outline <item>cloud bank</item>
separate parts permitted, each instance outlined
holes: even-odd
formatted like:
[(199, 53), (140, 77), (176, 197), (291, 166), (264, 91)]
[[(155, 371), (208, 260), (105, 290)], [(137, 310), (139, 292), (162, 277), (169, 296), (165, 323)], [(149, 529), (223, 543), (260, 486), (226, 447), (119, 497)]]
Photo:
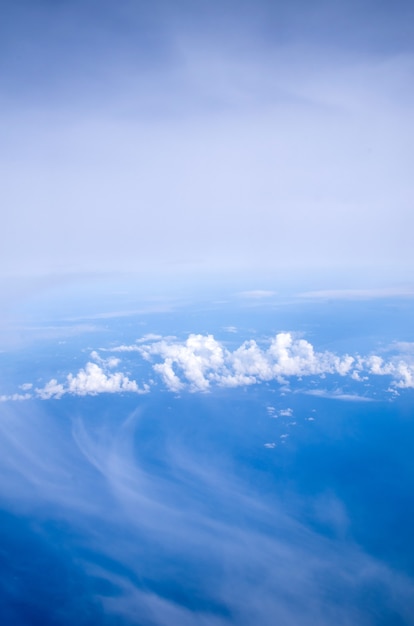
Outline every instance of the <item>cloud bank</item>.
[[(129, 371), (122, 371), (122, 359), (112, 356), (103, 359), (97, 351), (93, 351), (86, 365), (74, 373), (68, 373), (63, 381), (53, 378), (40, 387), (34, 388), (30, 382), (19, 386), (24, 393), (19, 392), (0, 395), (0, 401), (25, 400), (36, 397), (46, 400), (59, 399), (66, 394), (77, 396), (95, 395), (103, 393), (148, 393), (156, 383), (151, 373), (155, 373), (169, 391), (177, 393), (184, 391), (194, 392), (208, 392), (216, 387), (235, 388), (274, 381), (285, 386), (293, 379), (313, 378), (324, 379), (328, 376), (338, 376), (350, 382), (363, 385), (373, 376), (386, 377), (389, 393), (398, 394), (400, 389), (414, 389), (414, 356), (406, 347), (396, 353), (400, 343), (392, 344), (393, 354), (387, 359), (377, 354), (371, 354), (366, 356), (345, 354), (339, 355), (330, 351), (318, 351), (312, 343), (292, 332), (280, 332), (263, 344), (253, 339), (246, 340), (239, 346), (232, 350), (211, 334), (190, 334), (184, 341), (172, 336), (147, 335), (130, 345), (125, 344), (100, 350), (124, 355), (128, 362), (128, 367), (133, 370), (139, 364), (141, 373), (143, 362), (148, 362), (150, 369), (147, 379), (137, 382)], [(362, 400), (367, 398), (354, 390), (305, 389), (305, 393), (345, 400)]]
[(153, 366), (170, 390), (177, 391), (187, 386), (193, 391), (206, 391), (213, 384), (230, 387), (234, 387), (272, 380), (283, 382), (285, 377), (296, 377), (334, 373), (345, 375), (350, 371), (355, 359), (348, 355), (339, 357), (329, 352), (315, 352), (312, 344), (303, 339), (297, 339), (289, 332), (277, 334), (271, 341), (267, 349), (261, 349), (255, 340), (247, 340), (238, 348), (232, 352), (227, 349), (211, 335), (201, 335), (191, 334), (184, 343), (161, 341), (141, 346), (140, 351), (145, 359), (150, 360), (154, 357), (161, 357), (162, 361)]
[[(282, 384), (292, 377), (298, 378), (312, 376), (338, 375), (362, 382), (369, 375), (390, 377), (392, 388), (414, 388), (414, 361), (407, 353), (403, 357), (396, 355), (387, 360), (377, 355), (362, 356), (345, 354), (341, 356), (329, 351), (317, 351), (310, 342), (290, 332), (280, 332), (270, 339), (267, 348), (263, 348), (254, 340), (247, 340), (233, 351), (229, 350), (212, 335), (190, 334), (185, 341), (163, 340), (129, 348), (139, 351), (146, 360), (154, 363), (153, 368), (161, 377), (168, 389), (176, 392), (185, 389), (192, 391), (206, 391), (215, 385), (226, 387), (236, 387), (275, 380)], [(119, 350), (129, 350), (128, 346), (121, 346)]]

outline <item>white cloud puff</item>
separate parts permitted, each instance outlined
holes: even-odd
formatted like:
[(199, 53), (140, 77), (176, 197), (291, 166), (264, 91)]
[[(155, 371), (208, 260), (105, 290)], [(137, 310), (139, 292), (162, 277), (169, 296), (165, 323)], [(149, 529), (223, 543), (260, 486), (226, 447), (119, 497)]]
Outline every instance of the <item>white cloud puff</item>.
[(282, 332), (275, 335), (269, 342), (266, 348), (261, 347), (255, 340), (247, 340), (234, 350), (230, 351), (212, 335), (190, 334), (186, 340), (181, 342), (171, 337), (139, 346), (139, 351), (146, 360), (154, 362), (153, 368), (162, 378), (166, 386), (172, 391), (177, 392), (186, 388), (192, 391), (207, 391), (213, 383), (221, 386), (236, 387), (274, 380), (284, 383), (288, 377), (322, 376), (333, 374), (347, 376), (356, 381), (364, 381), (368, 375), (389, 375), (393, 380), (391, 386), (401, 388), (414, 388), (414, 363), (395, 357), (387, 361), (376, 355), (366, 357), (354, 356), (347, 354), (340, 356), (328, 351), (318, 352), (310, 342), (289, 332)]
[(167, 387), (173, 391), (179, 391), (187, 386), (193, 391), (207, 391), (212, 383), (230, 387), (252, 384), (263, 381), (278, 380), (282, 382), (284, 377), (334, 373), (344, 375), (348, 373), (354, 362), (354, 358), (348, 355), (339, 357), (329, 352), (315, 352), (312, 344), (303, 339), (297, 339), (290, 333), (279, 333), (271, 340), (268, 349), (263, 349), (253, 340), (246, 341), (238, 348), (232, 352), (228, 350), (211, 335), (192, 334), (183, 342), (164, 340), (141, 346), (140, 352), (144, 358), (151, 361), (158, 356), (162, 362), (155, 363), (153, 369), (160, 374)]
[[(80, 396), (91, 395), (96, 395), (102, 393), (120, 393), (124, 392), (145, 393), (148, 391), (148, 386), (140, 389), (135, 381), (129, 379), (126, 375), (121, 372), (107, 373), (98, 363), (88, 362), (84, 368), (79, 370), (76, 375), (71, 374), (67, 375), (65, 384), (58, 383), (57, 379), (52, 379), (42, 388), (35, 389), (39, 398), (46, 399), (60, 399), (64, 394), (68, 394)], [(105, 367), (113, 367), (113, 363), (107, 363)]]
[(0, 402), (15, 401), (21, 401), (30, 399), (32, 397), (31, 394), (27, 393), (24, 394), (14, 393), (15, 394), (5, 395), (6, 394), (0, 395)]
[(385, 361), (381, 356), (373, 355), (369, 357), (361, 360), (368, 373), (381, 376), (386, 375), (391, 376), (394, 380), (393, 385), (400, 388), (414, 388), (414, 362), (410, 357), (408, 361), (402, 359), (398, 356), (392, 357), (389, 361)]
[(185, 342), (181, 343), (164, 340), (141, 347), (141, 355), (149, 361), (154, 356), (160, 356), (163, 361), (154, 365), (154, 370), (161, 375), (167, 387), (173, 391), (180, 391), (185, 385), (178, 375), (179, 372), (193, 391), (204, 391), (208, 389), (212, 380), (219, 380), (220, 374), (225, 366), (225, 351), (221, 344), (211, 335), (199, 335), (191, 334)]
[[(171, 336), (158, 339), (158, 335), (148, 335), (146, 343), (114, 347), (110, 351), (135, 352), (148, 361), (170, 391), (177, 392), (188, 390), (192, 392), (207, 392), (213, 386), (236, 387), (272, 381), (284, 384), (292, 377), (338, 375), (342, 377), (349, 376), (351, 380), (362, 383), (370, 376), (388, 376), (391, 380), (389, 390), (414, 388), (414, 358), (408, 353), (392, 356), (387, 360), (377, 355), (363, 356), (346, 354), (341, 356), (329, 351), (317, 351), (310, 342), (290, 332), (279, 332), (263, 346), (254, 340), (247, 340), (234, 350), (230, 350), (212, 335), (191, 334), (182, 342)], [(60, 382), (54, 378), (47, 382), (44, 387), (35, 389), (32, 394), (43, 399), (58, 399), (67, 394), (80, 396), (122, 392), (145, 393), (149, 391), (149, 385), (139, 386), (123, 372), (115, 370), (121, 361), (115, 357), (102, 358), (98, 352), (93, 351), (89, 362), (75, 374), (68, 374), (65, 380)], [(313, 389), (306, 392), (312, 394), (333, 397), (344, 400), (359, 400), (365, 397), (354, 393)], [(291, 417), (291, 408), (276, 412), (274, 407), (268, 407), (268, 413), (274, 417)], [(27, 399), (32, 396), (27, 393), (10, 396), (0, 396), (0, 401)], [(20, 389), (27, 392), (32, 386), (26, 382)]]

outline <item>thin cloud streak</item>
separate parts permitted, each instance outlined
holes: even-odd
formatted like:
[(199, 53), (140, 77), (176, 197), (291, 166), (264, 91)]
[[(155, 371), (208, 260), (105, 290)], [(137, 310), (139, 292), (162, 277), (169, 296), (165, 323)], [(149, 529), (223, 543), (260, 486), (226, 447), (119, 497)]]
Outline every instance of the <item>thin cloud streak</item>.
[[(174, 439), (167, 439), (163, 464), (168, 472), (147, 469), (135, 444), (140, 424), (147, 419), (145, 412), (134, 412), (122, 420), (103, 419), (99, 429), (94, 428), (89, 417), (79, 416), (71, 422), (51, 419), (47, 412), (31, 411), (31, 419), (22, 411), (6, 412), (0, 426), (0, 459), (2, 492), (12, 510), (47, 510), (48, 518), (63, 520), (73, 529), (74, 550), (78, 541), (89, 543), (88, 553), (76, 563), (86, 576), (111, 583), (116, 592), (102, 599), (107, 614), (135, 619), (137, 611), (156, 626), (163, 624), (169, 614), (173, 623), (214, 626), (236, 623), (246, 626), (254, 620), (268, 626), (276, 619), (288, 625), (333, 624), (372, 624), (370, 616), (358, 607), (360, 589), (381, 589), (381, 606), (387, 611), (397, 611), (408, 621), (412, 607), (412, 581), (365, 552), (343, 533), (344, 511), (338, 519), (338, 499), (324, 497), (323, 516), (331, 521), (333, 533), (329, 538), (299, 522), (291, 512), (285, 496), (282, 504), (274, 493), (271, 500), (253, 491), (228, 469), (223, 473), (214, 448), (202, 455)], [(203, 563), (203, 575), (194, 570), (191, 588), (198, 598), (198, 608), (190, 609), (185, 599), (174, 598), (164, 593), (162, 583), (173, 584), (168, 571), (158, 572), (156, 582), (144, 569), (154, 547), (154, 541), (165, 559), (174, 558), (179, 572), (183, 569), (180, 584), (187, 582), (184, 564)], [(346, 604), (337, 600), (336, 592), (347, 598)], [(55, 446), (49, 446), (51, 434)]]

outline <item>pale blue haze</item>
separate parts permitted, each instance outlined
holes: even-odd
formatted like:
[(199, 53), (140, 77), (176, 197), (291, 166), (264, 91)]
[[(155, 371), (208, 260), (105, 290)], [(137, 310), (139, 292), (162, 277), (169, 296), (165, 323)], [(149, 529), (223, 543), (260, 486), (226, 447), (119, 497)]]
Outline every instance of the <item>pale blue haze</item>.
[(2, 3), (0, 25), (0, 206), (0, 625), (19, 626), (414, 626), (413, 449), (414, 348), (413, 321), (413, 130), (414, 6), (412, 2), (216, 0), (7, 0)]

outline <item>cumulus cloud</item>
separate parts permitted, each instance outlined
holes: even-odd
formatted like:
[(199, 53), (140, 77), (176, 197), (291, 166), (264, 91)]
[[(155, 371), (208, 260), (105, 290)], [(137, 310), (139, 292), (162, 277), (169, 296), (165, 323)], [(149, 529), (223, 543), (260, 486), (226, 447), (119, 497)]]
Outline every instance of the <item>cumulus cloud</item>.
[(23, 394), (16, 393), (8, 395), (6, 394), (0, 395), (0, 402), (15, 401), (21, 401), (30, 399), (32, 397), (31, 394), (27, 393)]
[(220, 381), (221, 372), (225, 369), (225, 359), (227, 352), (219, 342), (211, 335), (198, 335), (192, 334), (182, 343), (164, 340), (148, 345), (143, 345), (141, 349), (141, 355), (149, 361), (154, 356), (162, 357), (163, 361), (154, 365), (154, 370), (161, 375), (167, 387), (173, 391), (178, 391), (185, 387), (185, 383), (178, 377), (178, 370), (192, 390), (204, 391), (208, 389), (212, 380)]
[(392, 357), (390, 360), (386, 361), (381, 357), (377, 355), (373, 355), (365, 359), (362, 359), (362, 367), (364, 365), (369, 374), (384, 376), (391, 376), (394, 380), (393, 385), (400, 388), (414, 388), (414, 361), (411, 359), (405, 360), (398, 356)]
[[(210, 334), (191, 334), (182, 342), (172, 335), (159, 339), (159, 335), (147, 335), (145, 343), (140, 340), (131, 345), (116, 346), (106, 351), (131, 353), (130, 360), (140, 357), (150, 363), (154, 372), (159, 375), (168, 390), (178, 393), (185, 390), (193, 392), (207, 392), (214, 386), (231, 388), (275, 381), (286, 386), (291, 378), (317, 377), (324, 378), (329, 375), (336, 375), (362, 385), (371, 376), (388, 376), (387, 390), (394, 393), (399, 389), (414, 388), (414, 357), (408, 352), (391, 355), (387, 360), (376, 354), (365, 356), (344, 354), (338, 355), (329, 351), (317, 351), (310, 342), (291, 332), (280, 332), (263, 344), (251, 339), (245, 341), (233, 350)], [(120, 359), (113, 356), (104, 358), (96, 351), (92, 351), (89, 362), (75, 374), (69, 373), (63, 381), (53, 378), (42, 387), (32, 391), (32, 395), (45, 399), (58, 399), (67, 394), (80, 396), (122, 392), (145, 393), (149, 391), (149, 384), (138, 387), (137, 382), (121, 371), (113, 371), (120, 365)], [(333, 389), (303, 389), (305, 393), (348, 401), (367, 400), (364, 394), (360, 395), (353, 390)], [(26, 383), (20, 387), (23, 393), (0, 397), (1, 401), (30, 399), (31, 383)], [(288, 408), (278, 411), (273, 407), (267, 407), (267, 413), (274, 417), (292, 417), (292, 410)], [(155, 382), (149, 379), (151, 385)]]
[[(213, 384), (225, 387), (235, 387), (276, 380), (282, 384), (292, 377), (337, 375), (361, 382), (369, 375), (389, 375), (392, 379), (392, 386), (402, 388), (414, 388), (414, 363), (396, 356), (387, 361), (377, 355), (362, 357), (358, 355), (338, 355), (329, 351), (317, 351), (310, 342), (290, 332), (280, 332), (270, 339), (266, 347), (261, 347), (256, 340), (248, 340), (232, 351), (228, 349), (212, 335), (190, 334), (185, 341), (168, 338), (134, 347), (147, 360), (153, 363), (153, 368), (161, 377), (169, 390), (177, 392), (187, 388), (191, 391), (208, 391)], [(339, 392), (334, 396), (339, 399), (349, 400), (360, 396)]]
[(95, 362), (100, 364), (100, 365), (111, 369), (118, 366), (120, 362), (120, 359), (115, 357), (110, 357), (105, 359), (101, 357), (97, 351), (92, 351), (90, 356)]
[(32, 389), (33, 385), (32, 383), (22, 383), (24, 384), (20, 385), (20, 389), (22, 389), (24, 391), (30, 391), (28, 390)]
[(285, 377), (296, 376), (318, 375), (327, 373), (348, 374), (354, 362), (354, 358), (348, 355), (339, 357), (329, 352), (316, 352), (309, 342), (286, 332), (277, 334), (271, 341), (267, 349), (262, 349), (254, 339), (246, 341), (234, 351), (230, 351), (211, 335), (192, 334), (183, 342), (164, 340), (141, 346), (140, 351), (143, 357), (150, 361), (158, 357), (162, 360), (153, 365), (154, 370), (161, 375), (166, 386), (173, 391), (178, 391), (188, 386), (193, 391), (207, 391), (212, 383), (229, 387), (254, 384), (263, 381), (277, 380), (282, 383)]
[[(96, 363), (88, 362), (84, 368), (79, 370), (76, 375), (68, 374), (64, 384), (60, 383), (55, 379), (50, 380), (43, 388), (37, 388), (36, 392), (39, 397), (43, 399), (60, 399), (64, 394), (68, 394), (80, 396), (91, 395), (96, 395), (102, 393), (120, 393), (125, 392), (146, 393), (148, 389), (147, 385), (142, 389), (139, 388), (135, 380), (130, 380), (123, 372), (107, 373), (104, 368)], [(104, 367), (113, 367), (114, 364), (110, 358)]]

